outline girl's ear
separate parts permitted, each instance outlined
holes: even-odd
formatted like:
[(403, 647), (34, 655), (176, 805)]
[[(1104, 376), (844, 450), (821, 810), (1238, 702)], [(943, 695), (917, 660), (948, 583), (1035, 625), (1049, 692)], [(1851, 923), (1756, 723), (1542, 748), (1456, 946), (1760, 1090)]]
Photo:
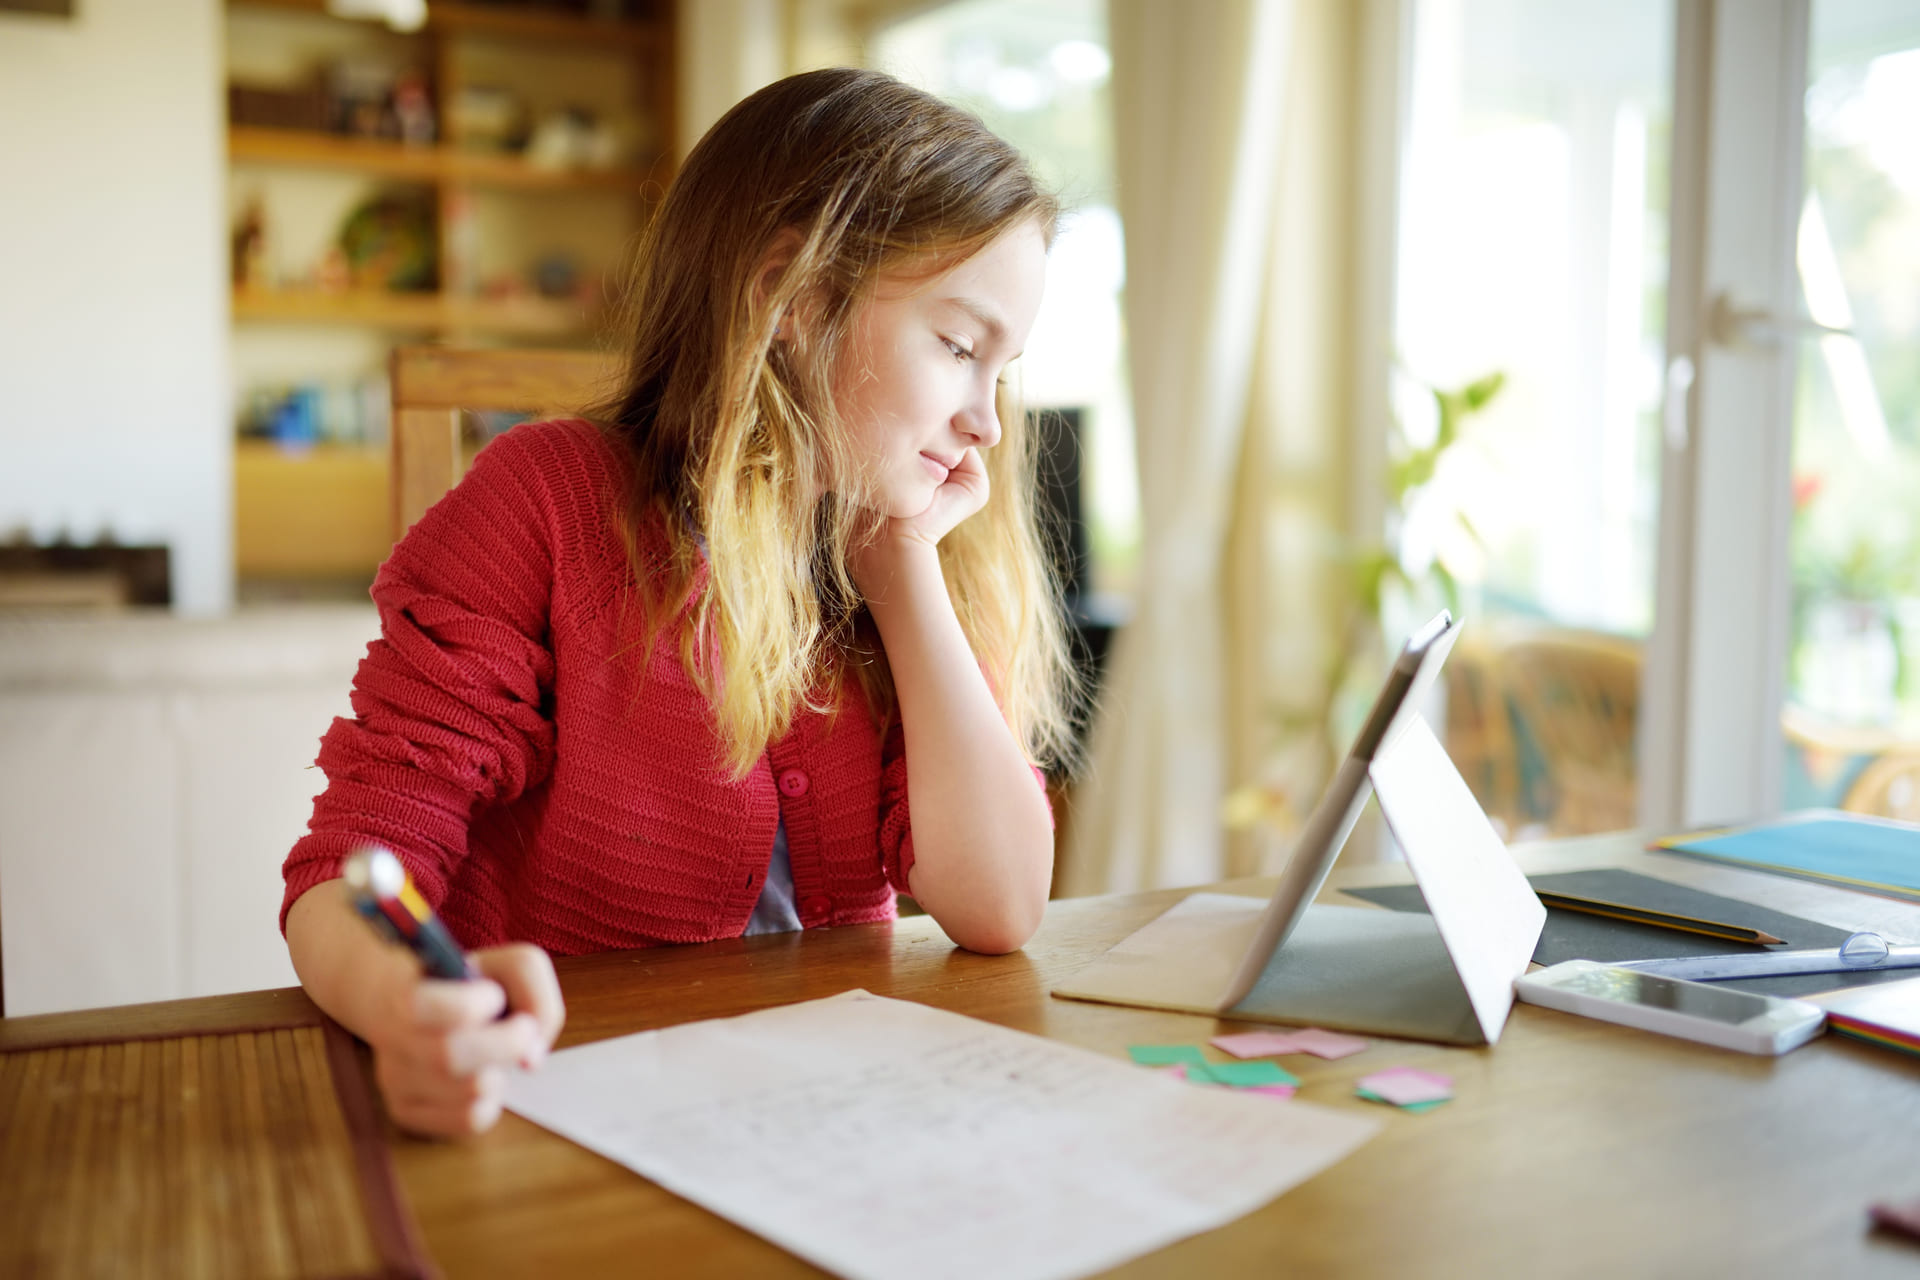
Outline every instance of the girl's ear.
[[(805, 239), (796, 228), (782, 228), (775, 236), (755, 271), (752, 284), (755, 309), (763, 313), (770, 307), (770, 300), (777, 292), (782, 279), (795, 260)], [(775, 322), (773, 333), (777, 339), (790, 341), (794, 338), (793, 306), (789, 304)]]

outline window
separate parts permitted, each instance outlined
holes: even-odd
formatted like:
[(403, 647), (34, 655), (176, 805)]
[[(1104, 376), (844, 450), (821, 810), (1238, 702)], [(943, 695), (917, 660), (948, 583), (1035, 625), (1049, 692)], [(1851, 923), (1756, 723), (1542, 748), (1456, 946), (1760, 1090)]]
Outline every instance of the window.
[[(1669, 0), (1429, 0), (1409, 7), (1411, 42), (1400, 165), (1392, 403), (1401, 438), (1388, 446), (1389, 465), (1410, 488), (1387, 513), (1389, 541), (1414, 586), (1414, 616), (1382, 619), (1391, 641), (1432, 610), (1450, 580), (1470, 624), (1448, 668), (1447, 747), (1484, 808), (1508, 835), (1572, 834), (1634, 826), (1637, 801), (1636, 737), (1642, 641), (1653, 624), (1665, 345), (1673, 12)], [(1411, 455), (1441, 443), (1438, 392), (1452, 394), (1456, 433), (1424, 480)], [(1479, 407), (1464, 408), (1458, 393), (1493, 386)]]
[(1491, 373), (1504, 375), (1504, 384), (1405, 512), (1404, 540), (1416, 565), (1435, 555), (1461, 578), (1474, 612), (1537, 617), (1568, 625), (1643, 636), (1651, 622), (1667, 249), (1666, 171), (1670, 125), (1671, 11), (1665, 0), (1541, 4), (1515, 0), (1460, 0), (1414, 6), (1410, 121), (1403, 152), (1395, 339), (1401, 374), (1394, 398), (1398, 419), (1415, 444), (1431, 442), (1437, 417), (1428, 388), (1457, 389)]

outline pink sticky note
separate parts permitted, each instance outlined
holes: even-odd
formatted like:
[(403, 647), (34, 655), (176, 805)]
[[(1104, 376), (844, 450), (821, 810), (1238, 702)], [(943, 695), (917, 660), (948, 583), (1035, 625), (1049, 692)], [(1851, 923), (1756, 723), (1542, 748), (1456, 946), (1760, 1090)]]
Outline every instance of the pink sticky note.
[(1374, 1073), (1361, 1079), (1357, 1084), (1396, 1105), (1444, 1100), (1453, 1096), (1451, 1080), (1447, 1077), (1407, 1067), (1396, 1067)]
[(1186, 1079), (1186, 1064), (1176, 1063), (1159, 1066), (1155, 1068), (1158, 1072), (1182, 1079)]
[(1280, 1098), (1291, 1098), (1296, 1091), (1297, 1086), (1282, 1084), (1272, 1084), (1242, 1088), (1237, 1092), (1246, 1093), (1255, 1093)]
[(1212, 1037), (1209, 1043), (1238, 1058), (1243, 1059), (1300, 1052), (1296, 1036), (1290, 1033), (1268, 1032), (1264, 1031)]
[(1292, 1033), (1291, 1038), (1301, 1051), (1331, 1060), (1345, 1057), (1360, 1052), (1369, 1046), (1369, 1041), (1363, 1038), (1345, 1035), (1317, 1028), (1308, 1028)]

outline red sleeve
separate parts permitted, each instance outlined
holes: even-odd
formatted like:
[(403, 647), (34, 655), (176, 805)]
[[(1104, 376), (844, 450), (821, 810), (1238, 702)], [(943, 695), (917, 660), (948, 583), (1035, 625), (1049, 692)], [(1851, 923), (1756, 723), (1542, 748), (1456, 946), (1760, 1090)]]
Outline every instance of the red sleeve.
[(508, 802), (547, 777), (555, 739), (548, 708), (555, 668), (548, 634), (555, 587), (554, 506), (545, 482), (553, 438), (522, 427), (487, 446), (461, 483), (423, 516), (382, 565), (372, 589), (382, 628), (357, 670), (351, 694), (353, 719), (335, 719), (322, 739), (317, 764), (327, 777), (326, 789), (315, 799), (309, 830), (285, 858), (281, 928), (292, 903), (312, 886), (337, 876), (340, 860), (363, 842), (378, 841), (397, 853), (427, 900), (438, 907), (467, 848), (469, 821), (476, 804)]
[[(914, 858), (908, 799), (908, 773), (903, 726), (897, 722), (890, 727), (883, 744), (880, 839), (883, 869), (889, 883), (897, 892), (911, 895), (909, 880)], [(1045, 773), (1038, 765), (1031, 768), (1045, 799), (1046, 795)], [(1049, 821), (1054, 823), (1051, 802), (1048, 798)]]

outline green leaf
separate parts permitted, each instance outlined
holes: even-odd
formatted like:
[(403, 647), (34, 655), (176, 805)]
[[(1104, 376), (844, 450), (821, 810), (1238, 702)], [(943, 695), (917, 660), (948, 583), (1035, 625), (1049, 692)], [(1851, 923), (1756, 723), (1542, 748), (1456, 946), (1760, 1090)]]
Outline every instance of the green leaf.
[(1438, 424), (1433, 450), (1437, 454), (1450, 447), (1457, 437), (1461, 414), (1459, 401), (1455, 395), (1437, 389), (1433, 392), (1438, 414)]
[(1494, 371), (1469, 384), (1462, 390), (1461, 395), (1469, 412), (1476, 412), (1486, 407), (1498, 394), (1504, 385), (1505, 375), (1502, 371)]
[(1896, 694), (1902, 701), (1910, 700), (1914, 693), (1914, 664), (1908, 659), (1905, 629), (1901, 623), (1897, 609), (1888, 609), (1886, 617), (1886, 624), (1895, 657), (1894, 686)]
[(1455, 515), (1461, 527), (1475, 544), (1483, 550), (1489, 545), (1471, 521), (1463, 511), (1456, 511)]
[(1360, 601), (1368, 616), (1378, 618), (1383, 581), (1389, 574), (1400, 575), (1400, 568), (1396, 560), (1384, 549), (1376, 549), (1366, 553), (1356, 561), (1354, 585), (1356, 598)]
[(1397, 504), (1411, 491), (1429, 482), (1435, 473), (1439, 457), (1439, 451), (1436, 447), (1413, 451), (1403, 458), (1391, 464), (1389, 470), (1390, 491)]
[(1430, 572), (1439, 584), (1447, 607), (1456, 618), (1461, 616), (1460, 591), (1457, 579), (1440, 561), (1435, 560), (1431, 566)]

